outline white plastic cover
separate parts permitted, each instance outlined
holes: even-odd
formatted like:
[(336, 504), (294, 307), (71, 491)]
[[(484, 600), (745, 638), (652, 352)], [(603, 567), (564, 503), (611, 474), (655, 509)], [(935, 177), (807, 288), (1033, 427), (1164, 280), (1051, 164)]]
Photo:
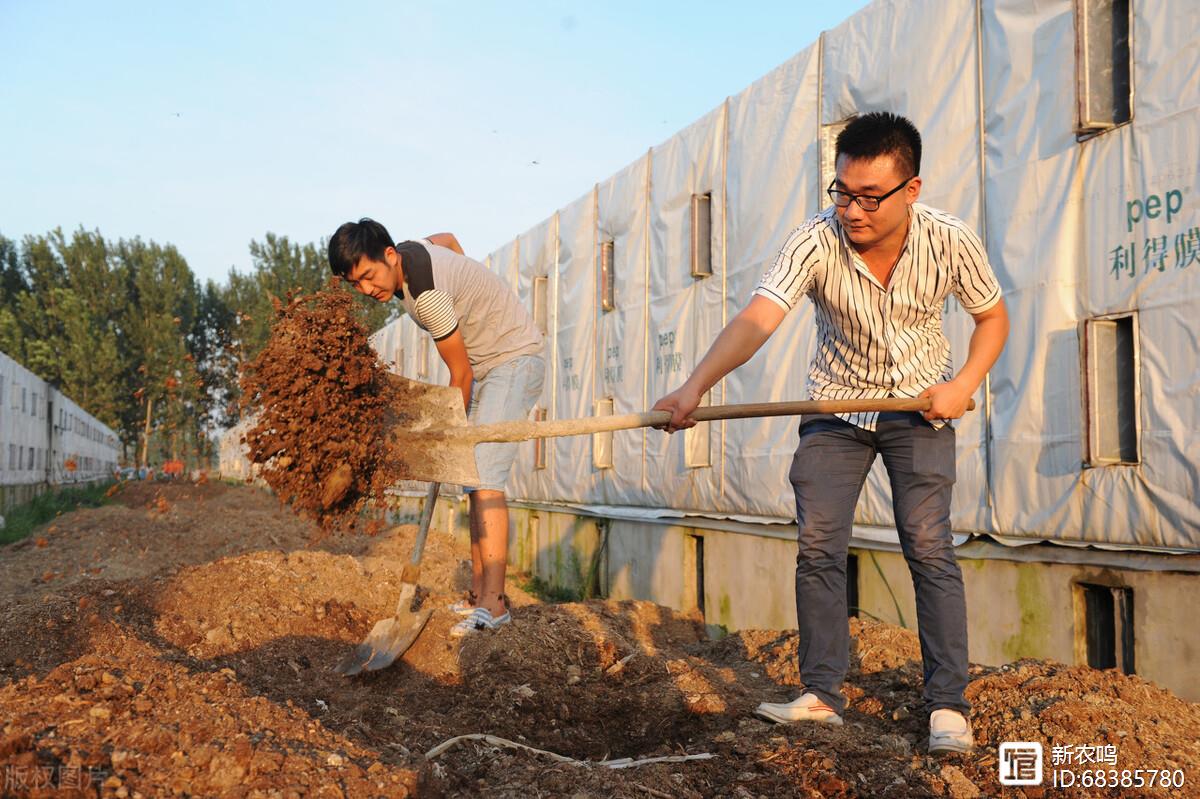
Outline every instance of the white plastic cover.
[[(730, 100), (727, 184), (727, 254), (726, 317), (731, 320), (746, 304), (789, 233), (817, 209), (817, 131), (818, 53), (811, 46)], [(796, 442), (797, 418), (726, 421), (722, 510), (789, 519), (795, 518), (793, 493), (787, 477)], [(806, 374), (815, 340), (811, 303), (803, 303), (791, 312), (764, 347), (751, 360), (727, 377), (713, 404), (756, 402), (805, 397)]]
[[(653, 150), (650, 207), (649, 353), (647, 379), (649, 390), (647, 405), (681, 385), (723, 326), (724, 268), (724, 153), (726, 108), (724, 104)], [(687, 509), (717, 508), (720, 502), (721, 423), (704, 423), (693, 435), (709, 434), (707, 452), (694, 452), (693, 462), (710, 464), (690, 468), (685, 461), (686, 435), (649, 431), (646, 437), (646, 486), (648, 499), (653, 505)], [(704, 205), (712, 222), (710, 239), (696, 243), (710, 252), (712, 274), (706, 277), (692, 277), (692, 196), (707, 196), (712, 199)]]
[[(1200, 365), (1195, 344), (1200, 287), (1200, 216), (1195, 201), (1200, 143), (1200, 80), (1197, 70), (1200, 6), (1184, 1), (1134, 5), (1133, 61), (1134, 107), (1132, 123), (1079, 143), (1074, 138), (1074, 16), (1070, 0), (1040, 3), (1035, 10), (1016, 0), (995, 3), (985, 17), (988, 224), (993, 258), (1008, 293), (1013, 323), (1007, 350), (993, 371), (995, 456), (996, 529), (1007, 536), (1181, 549), (1200, 549), (1196, 465), (1200, 460)], [(1137, 311), (1141, 464), (1085, 468), (1086, 392), (1081, 377), (1081, 325), (1087, 318)]]
[[(46, 384), (44, 390), (50, 394), (53, 427), (48, 432), (50, 443), (43, 457), (50, 460), (52, 483), (86, 482), (111, 477), (119, 461), (121, 445), (116, 433), (86, 412), (77, 404), (56, 389)], [(37, 422), (44, 430), (47, 422), (40, 412)], [(66, 467), (68, 459), (76, 464), (74, 471)], [(39, 402), (45, 402), (40, 391)]]
[(223, 433), (219, 443), (218, 460), (218, 470), (222, 479), (248, 481), (255, 479), (257, 467), (251, 464), (248, 455), (248, 448), (242, 440), (243, 436), (253, 428), (256, 420), (248, 415)]
[(518, 282), (520, 265), (519, 256), (519, 240), (513, 240), (505, 244), (488, 255), (483, 261), (487, 268), (501, 277), (511, 286), (516, 286)]
[[(649, 397), (646, 379), (648, 300), (648, 225), (647, 200), (650, 158), (646, 155), (597, 186), (597, 223), (598, 247), (612, 241), (613, 249), (615, 308), (605, 311), (599, 301), (595, 303), (595, 399), (612, 398), (614, 415), (638, 412), (646, 409)], [(613, 468), (600, 470), (600, 478), (589, 501), (604, 504), (648, 505), (649, 493), (645, 481), (645, 459), (646, 429), (616, 431), (612, 436)]]
[[(557, 213), (557, 275), (553, 316), (555, 320), (554, 383), (551, 418), (560, 419), (578, 418), (592, 415), (595, 392), (596, 222), (596, 195), (594, 189)], [(552, 471), (552, 496), (562, 501), (587, 502), (593, 495), (600, 476), (592, 467), (589, 437), (553, 438), (547, 458), (555, 465)]]
[[(535, 309), (535, 286), (540, 278), (546, 279), (541, 300), (546, 302), (546, 332), (543, 356), (546, 362), (546, 373), (541, 396), (536, 407), (546, 410), (548, 419), (553, 405), (553, 391), (555, 383), (555, 318), (553, 298), (557, 286), (556, 269), (556, 217), (550, 217), (521, 236), (518, 241), (519, 259), (517, 282), (512, 285), (532, 317)], [(553, 498), (553, 476), (555, 465), (552, 451), (547, 447), (545, 468), (536, 469), (534, 460), (536, 441), (522, 442), (506, 487), (510, 494), (534, 500), (548, 500)]]

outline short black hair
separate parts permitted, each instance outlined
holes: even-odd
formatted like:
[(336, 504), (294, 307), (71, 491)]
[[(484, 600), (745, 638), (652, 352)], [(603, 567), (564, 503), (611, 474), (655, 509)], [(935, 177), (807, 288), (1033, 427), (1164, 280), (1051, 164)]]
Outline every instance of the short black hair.
[(886, 155), (892, 155), (903, 172), (906, 168), (909, 176), (919, 175), (922, 150), (920, 134), (911, 121), (904, 117), (890, 112), (877, 111), (864, 114), (853, 119), (839, 134), (836, 140), (836, 156), (845, 155), (852, 159), (872, 159)]
[(357, 222), (346, 222), (336, 230), (328, 244), (328, 257), (330, 268), (334, 275), (345, 277), (364, 256), (374, 260), (383, 260), (385, 249), (394, 246), (394, 242), (383, 225), (369, 218), (364, 217)]

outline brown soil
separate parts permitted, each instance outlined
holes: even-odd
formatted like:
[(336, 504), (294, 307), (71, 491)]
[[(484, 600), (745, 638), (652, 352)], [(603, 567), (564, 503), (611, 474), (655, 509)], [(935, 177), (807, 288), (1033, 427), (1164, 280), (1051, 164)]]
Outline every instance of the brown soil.
[(245, 436), (250, 462), (258, 464), (260, 477), (300, 515), (317, 521), (323, 531), (357, 525), (360, 512), (369, 500), (384, 501), (385, 490), (408, 476), (399, 471), (378, 443), (395, 424), (389, 411), (403, 406), (369, 342), (350, 293), (332, 285), (315, 295), (290, 296), (286, 304), (275, 300), (277, 317), (266, 346), (242, 374), (243, 408), (256, 415), (256, 424)]
[[(747, 631), (710, 642), (699, 620), (643, 601), (539, 605), (513, 585), (514, 624), (456, 645), (445, 634), (455, 618), (440, 608), (410, 651), (388, 670), (347, 680), (330, 667), (391, 608), (415, 528), (405, 525), (374, 537), (332, 536), (310, 546), (313, 529), (257, 489), (224, 485), (131, 484), (111, 506), (64, 515), (26, 541), (0, 549), (0, 762), (5, 796), (238, 796), (897, 797), (1194, 795), (1200, 775), (1200, 709), (1137, 677), (1029, 660), (998, 669), (975, 667), (969, 692), (979, 750), (967, 756), (926, 757), (927, 720), (920, 710), (919, 648), (911, 631), (852, 619), (854, 648), (845, 727), (772, 726), (750, 715), (757, 701), (793, 699), (798, 683), (795, 632)], [(1191, 784), (1182, 792), (1000, 790), (997, 780), (997, 744), (1007, 740), (1118, 746), (1118, 768), (1182, 768)], [(466, 587), (466, 552), (445, 534), (431, 533), (420, 580), (438, 609)], [(478, 741), (465, 741), (430, 759), (424, 753), (454, 736), (483, 732), (569, 757), (590, 760), (710, 753), (711, 759), (610, 769), (560, 763), (544, 755)]]

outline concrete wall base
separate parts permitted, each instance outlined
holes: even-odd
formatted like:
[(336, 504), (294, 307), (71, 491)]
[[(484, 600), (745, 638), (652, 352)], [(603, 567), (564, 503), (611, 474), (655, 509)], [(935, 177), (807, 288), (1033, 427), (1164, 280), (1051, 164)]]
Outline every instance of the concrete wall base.
[(50, 484), (46, 482), (10, 485), (0, 485), (0, 514), (6, 513), (12, 508), (30, 502), (38, 496), (44, 493), (50, 488)]
[[(747, 628), (794, 629), (796, 622), (794, 585), (795, 543), (777, 534), (762, 535), (653, 521), (610, 519), (517, 506), (513, 508), (510, 559), (512, 567), (535, 574), (552, 585), (578, 586), (580, 564), (587, 563), (596, 546), (603, 547), (604, 595), (614, 599), (645, 599), (682, 611), (702, 610), (711, 632), (729, 632)], [(1163, 556), (1115, 552), (1095, 553), (1101, 564), (1053, 562), (1059, 548), (1047, 544), (1037, 550), (1046, 560), (1009, 560), (1007, 548), (995, 547), (995, 557), (960, 557), (968, 606), (970, 660), (994, 666), (1027, 657), (1056, 660), (1068, 664), (1087, 665), (1080, 584), (1131, 588), (1133, 593), (1134, 673), (1168, 688), (1188, 701), (1200, 701), (1200, 685), (1193, 679), (1195, 662), (1200, 656), (1200, 629), (1189, 622), (1200, 586), (1196, 556)], [(861, 613), (915, 630), (916, 612), (911, 578), (904, 557), (892, 547), (851, 548), (858, 561), (857, 604)], [(1147, 568), (1147, 560), (1158, 560), (1157, 568)]]

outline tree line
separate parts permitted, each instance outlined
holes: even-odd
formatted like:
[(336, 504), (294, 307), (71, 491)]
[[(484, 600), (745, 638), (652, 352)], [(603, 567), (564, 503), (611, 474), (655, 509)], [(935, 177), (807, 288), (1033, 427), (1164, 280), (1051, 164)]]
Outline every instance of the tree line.
[[(0, 235), (0, 350), (55, 386), (120, 436), (125, 463), (140, 462), (146, 447), (150, 463), (181, 457), (201, 465), (213, 456), (212, 434), (238, 421), (238, 376), (241, 364), (252, 359), (266, 343), (274, 315), (272, 297), (285, 298), (289, 291), (313, 292), (325, 286), (329, 278), (324, 242), (299, 244), (271, 233), (249, 244), (252, 268), (246, 274), (231, 268), (226, 283), (199, 282), (175, 246), (137, 239), (108, 241), (97, 231), (77, 230), (68, 237), (58, 228), (44, 236), (26, 236), (18, 242)], [(369, 330), (379, 328), (395, 310), (359, 296), (355, 302)]]

